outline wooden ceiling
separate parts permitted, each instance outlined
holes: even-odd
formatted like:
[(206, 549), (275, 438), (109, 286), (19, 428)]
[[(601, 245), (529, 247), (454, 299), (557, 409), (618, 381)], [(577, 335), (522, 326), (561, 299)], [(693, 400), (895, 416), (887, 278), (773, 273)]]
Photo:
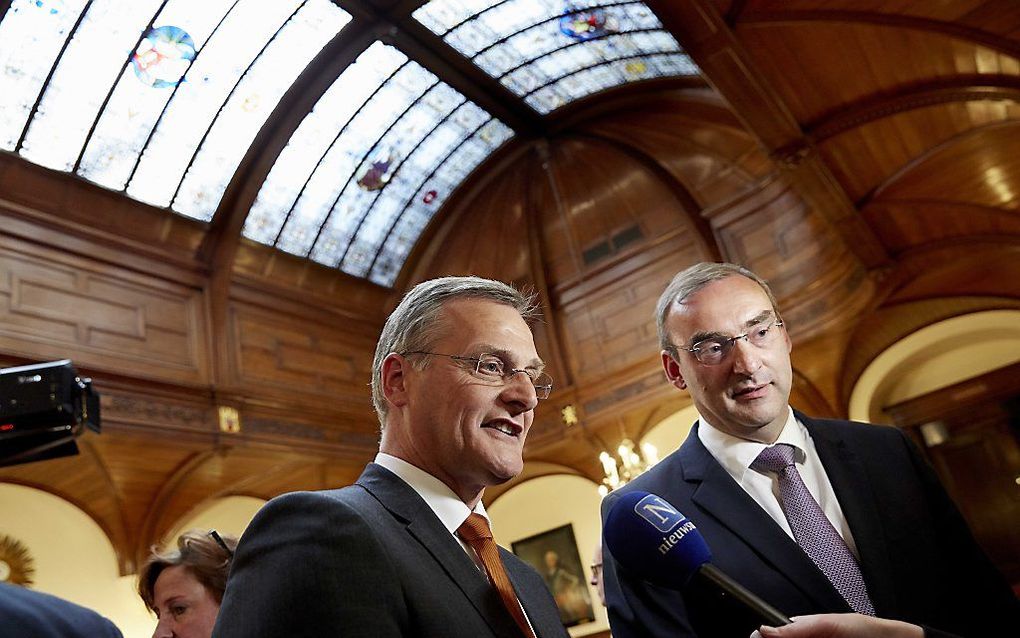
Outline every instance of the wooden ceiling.
[[(555, 114), (492, 158), (451, 197), (413, 252), (394, 290), (383, 289), (238, 238), (244, 209), (271, 163), (272, 153), (243, 163), (211, 226), (173, 216), (6, 154), (0, 159), (0, 364), (68, 358), (93, 377), (103, 396), (104, 433), (83, 438), (81, 456), (0, 470), (0, 479), (42, 488), (78, 504), (107, 531), (128, 574), (149, 546), (204, 504), (231, 493), (268, 498), (284, 491), (347, 485), (376, 451), (377, 427), (367, 387), (375, 338), (387, 313), (408, 286), (432, 275), (471, 272), (533, 286), (546, 311), (535, 333), (558, 387), (541, 408), (527, 448), (529, 476), (568, 471), (598, 480), (597, 450), (639, 435), (689, 401), (661, 381), (651, 309), (670, 275), (696, 260), (721, 259), (742, 262), (772, 281), (794, 339), (795, 405), (820, 415), (845, 415), (850, 389), (866, 365), (893, 342), (934, 321), (978, 310), (1020, 307), (1020, 4), (1006, 1), (773, 1), (648, 0), (702, 70), (708, 82), (656, 81), (595, 95)], [(243, 426), (239, 435), (219, 431), (216, 407), (238, 407)], [(568, 428), (559, 413), (565, 405), (575, 405), (582, 423)]]

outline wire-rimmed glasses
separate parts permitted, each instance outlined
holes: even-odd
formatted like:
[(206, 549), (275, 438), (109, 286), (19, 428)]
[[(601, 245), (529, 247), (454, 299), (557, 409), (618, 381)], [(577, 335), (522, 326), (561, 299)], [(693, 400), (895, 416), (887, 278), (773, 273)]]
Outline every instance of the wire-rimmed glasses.
[(675, 346), (676, 349), (691, 352), (699, 362), (705, 365), (718, 365), (724, 361), (738, 340), (743, 339), (757, 347), (767, 347), (779, 332), (771, 328), (776, 327), (783, 327), (783, 321), (779, 319), (771, 319), (754, 324), (746, 333), (730, 337), (717, 336), (701, 340), (688, 347)]
[(483, 353), (475, 357), (453, 355), (426, 351), (407, 351), (400, 356), (417, 355), (426, 355), (447, 357), (458, 362), (473, 364), (465, 367), (477, 378), (493, 385), (503, 385), (508, 384), (516, 373), (524, 373), (534, 385), (537, 398), (541, 400), (549, 397), (553, 386), (553, 379), (546, 373), (534, 368), (512, 368), (504, 359), (497, 355), (489, 353)]

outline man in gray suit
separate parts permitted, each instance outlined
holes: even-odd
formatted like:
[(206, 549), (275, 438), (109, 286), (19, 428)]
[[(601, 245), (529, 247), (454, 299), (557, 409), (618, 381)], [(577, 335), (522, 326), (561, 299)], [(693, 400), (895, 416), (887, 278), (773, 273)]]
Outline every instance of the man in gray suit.
[(362, 636), (566, 637), (558, 611), (539, 574), (509, 553), (493, 544), (481, 498), (485, 487), (509, 481), (523, 470), (523, 448), (539, 399), (547, 397), (553, 383), (543, 370), (527, 320), (533, 311), (532, 300), (503, 283), (472, 277), (450, 277), (423, 282), (408, 293), (387, 320), (376, 348), (372, 379), (373, 399), (383, 429), (379, 453), (354, 485), (338, 490), (292, 493), (273, 499), (258, 513), (239, 543), (214, 635), (220, 638)]

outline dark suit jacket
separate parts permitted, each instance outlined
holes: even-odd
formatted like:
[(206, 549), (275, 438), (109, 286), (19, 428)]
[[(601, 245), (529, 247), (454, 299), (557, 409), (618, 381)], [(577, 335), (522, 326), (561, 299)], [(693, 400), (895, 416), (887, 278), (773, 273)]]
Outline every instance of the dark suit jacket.
[[(1020, 636), (1020, 612), (1015, 596), (978, 547), (960, 515), (912, 443), (899, 429), (841, 421), (811, 419), (796, 413), (809, 432), (849, 524), (860, 555), (861, 569), (878, 616), (929, 626), (964, 636)], [(695, 427), (683, 445), (651, 470), (604, 499), (603, 518), (620, 494), (640, 489), (663, 497), (695, 523), (712, 551), (713, 564), (788, 616), (852, 611), (823, 574), (772, 518), (736, 483), (701, 443)], [(746, 638), (759, 623), (732, 603), (693, 582), (681, 593), (650, 585), (627, 574), (607, 552), (605, 562), (607, 603), (614, 638), (644, 638), (655, 637)]]
[(0, 583), (0, 638), (121, 638), (122, 634), (112, 622), (93, 611), (57, 597), (5, 583)]
[[(271, 500), (257, 515), (243, 535), (233, 562), (214, 636), (221, 638), (362, 636), (368, 638), (407, 636), (495, 637), (520, 638), (520, 632), (497, 594), (466, 552), (414, 490), (391, 472), (376, 464), (369, 464), (355, 485), (338, 490), (290, 493)], [(539, 575), (514, 555), (501, 549), (503, 563), (539, 638), (566, 637), (556, 606)]]

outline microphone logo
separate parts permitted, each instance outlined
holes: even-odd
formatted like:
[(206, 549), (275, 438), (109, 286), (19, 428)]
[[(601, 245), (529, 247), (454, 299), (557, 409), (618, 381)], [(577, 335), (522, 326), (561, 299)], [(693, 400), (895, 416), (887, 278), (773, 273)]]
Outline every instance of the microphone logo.
[(635, 513), (652, 525), (660, 532), (667, 533), (687, 518), (680, 513), (671, 505), (661, 498), (653, 494), (648, 494), (635, 504)]

